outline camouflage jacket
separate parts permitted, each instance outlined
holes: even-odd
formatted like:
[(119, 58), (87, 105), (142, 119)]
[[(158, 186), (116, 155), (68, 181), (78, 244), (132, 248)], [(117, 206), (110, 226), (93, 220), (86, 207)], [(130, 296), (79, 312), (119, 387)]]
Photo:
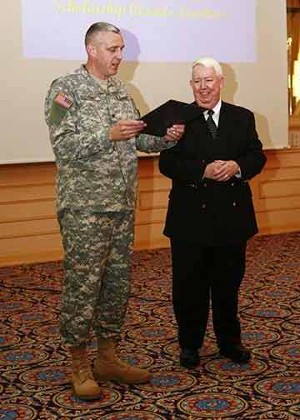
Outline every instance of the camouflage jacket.
[(81, 66), (75, 72), (57, 79), (52, 82), (45, 101), (45, 118), (49, 127), (50, 139), (54, 153), (57, 166), (57, 204), (58, 210), (66, 208), (78, 209), (89, 208), (93, 211), (120, 211), (124, 209), (134, 209), (135, 201), (137, 177), (137, 150), (145, 152), (157, 152), (175, 144), (167, 143), (161, 138), (144, 134), (130, 140), (113, 142), (109, 140), (108, 133), (111, 126), (121, 119), (139, 119), (139, 114), (123, 83), (117, 77), (110, 77), (106, 89)]

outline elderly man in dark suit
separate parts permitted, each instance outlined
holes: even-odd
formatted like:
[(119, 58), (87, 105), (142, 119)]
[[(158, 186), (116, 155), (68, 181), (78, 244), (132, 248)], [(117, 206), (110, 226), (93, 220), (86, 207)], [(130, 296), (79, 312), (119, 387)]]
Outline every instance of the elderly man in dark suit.
[(247, 363), (251, 356), (250, 351), (242, 345), (240, 324), (238, 316), (238, 293), (245, 271), (246, 249), (247, 240), (258, 232), (250, 188), (248, 181), (261, 171), (266, 161), (256, 129), (254, 115), (247, 109), (221, 101), (221, 92), (224, 82), (224, 78), (221, 66), (216, 60), (206, 57), (193, 62), (191, 85), (195, 100), (195, 105), (205, 109), (201, 116), (189, 124), (181, 141), (172, 148), (161, 152), (159, 164), (161, 173), (172, 180), (164, 234), (170, 238), (173, 276), (173, 306), (178, 328), (178, 339), (181, 350), (180, 363), (183, 367), (194, 368), (199, 364), (199, 350), (203, 342), (207, 324), (211, 299), (214, 332), (221, 355), (227, 357), (236, 363)]

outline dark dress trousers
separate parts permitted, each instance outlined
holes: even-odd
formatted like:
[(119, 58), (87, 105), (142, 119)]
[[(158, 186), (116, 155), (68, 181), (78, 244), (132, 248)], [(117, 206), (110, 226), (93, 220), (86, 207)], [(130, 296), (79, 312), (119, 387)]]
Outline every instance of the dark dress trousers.
[[(198, 348), (202, 345), (208, 318), (210, 299), (212, 303), (213, 325), (219, 347), (224, 348), (240, 343), (240, 325), (238, 317), (238, 292), (245, 270), (245, 257), (247, 240), (258, 232), (251, 191), (248, 181), (261, 171), (266, 161), (262, 148), (262, 144), (257, 135), (253, 113), (245, 108), (222, 102), (219, 119), (217, 137), (213, 140), (203, 115), (190, 123), (186, 128), (184, 137), (173, 147), (160, 153), (159, 165), (161, 173), (172, 180), (172, 187), (170, 192), (164, 234), (170, 238), (171, 244), (173, 279), (173, 305), (178, 327), (179, 343), (181, 347)], [(215, 160), (235, 160), (240, 167), (241, 177), (233, 177), (225, 182), (219, 182), (203, 177), (206, 165)]]

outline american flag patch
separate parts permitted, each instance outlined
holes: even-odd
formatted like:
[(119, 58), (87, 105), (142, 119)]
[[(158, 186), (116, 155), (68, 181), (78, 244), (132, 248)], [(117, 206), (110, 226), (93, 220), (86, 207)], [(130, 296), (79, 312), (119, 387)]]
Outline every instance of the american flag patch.
[(64, 108), (68, 109), (72, 106), (73, 102), (68, 96), (61, 92), (57, 94), (54, 100), (54, 102), (63, 107)]

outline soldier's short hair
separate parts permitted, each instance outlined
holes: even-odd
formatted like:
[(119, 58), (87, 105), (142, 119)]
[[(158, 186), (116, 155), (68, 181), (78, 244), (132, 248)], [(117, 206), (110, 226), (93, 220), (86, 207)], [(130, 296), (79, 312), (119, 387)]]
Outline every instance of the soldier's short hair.
[(87, 31), (85, 37), (85, 46), (87, 46), (95, 35), (100, 32), (109, 32), (120, 33), (120, 29), (114, 25), (110, 23), (106, 22), (97, 22), (93, 24), (92, 24)]

